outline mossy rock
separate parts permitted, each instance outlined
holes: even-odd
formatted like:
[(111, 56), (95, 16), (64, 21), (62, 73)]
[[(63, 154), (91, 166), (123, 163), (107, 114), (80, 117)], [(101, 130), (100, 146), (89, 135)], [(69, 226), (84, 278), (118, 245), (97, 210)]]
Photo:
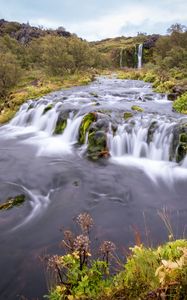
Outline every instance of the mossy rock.
[(158, 127), (158, 125), (157, 121), (153, 121), (149, 127), (147, 137), (147, 143), (149, 144), (153, 141), (153, 137), (155, 132)]
[(91, 124), (97, 120), (97, 113), (95, 112), (91, 112), (87, 114), (86, 114), (83, 119), (80, 126), (79, 131), (79, 142), (80, 144), (84, 144), (86, 136), (87, 131), (88, 131)]
[(177, 149), (176, 158), (176, 162), (178, 162), (178, 163), (182, 161), (185, 157), (187, 154), (187, 143), (180, 143)]
[(88, 139), (88, 143), (87, 154), (88, 158), (89, 158), (96, 161), (97, 160), (100, 158), (108, 158), (110, 155), (107, 146), (107, 137), (105, 132), (103, 131), (96, 131), (98, 132), (93, 132), (89, 134)]
[(96, 98), (98, 98), (99, 97), (97, 93), (93, 92), (91, 92), (90, 95)]
[(53, 106), (54, 105), (50, 104), (44, 108), (43, 115), (47, 113), (47, 112), (53, 108)]
[(124, 115), (123, 116), (125, 120), (127, 120), (132, 117), (133, 117), (133, 114), (130, 112), (124, 112)]
[(130, 108), (135, 111), (142, 112), (144, 111), (144, 109), (136, 105), (134, 105)]
[(65, 129), (67, 125), (67, 120), (62, 120), (64, 121), (57, 121), (56, 127), (54, 133), (55, 134), (62, 134)]
[(174, 160), (175, 159), (178, 163), (182, 161), (185, 157), (187, 154), (187, 123), (182, 123), (184, 124), (178, 124), (174, 127), (173, 134), (173, 138), (172, 142), (170, 146), (170, 160)]
[(54, 132), (54, 134), (62, 134), (64, 131), (67, 125), (67, 120), (69, 117), (71, 112), (75, 112), (76, 114), (77, 110), (74, 111), (70, 109), (66, 109), (66, 110), (61, 111), (59, 114), (56, 125)]
[(0, 204), (0, 210), (8, 210), (14, 207), (15, 206), (20, 206), (25, 200), (25, 195), (22, 194), (14, 197), (12, 197), (8, 198), (4, 203)]

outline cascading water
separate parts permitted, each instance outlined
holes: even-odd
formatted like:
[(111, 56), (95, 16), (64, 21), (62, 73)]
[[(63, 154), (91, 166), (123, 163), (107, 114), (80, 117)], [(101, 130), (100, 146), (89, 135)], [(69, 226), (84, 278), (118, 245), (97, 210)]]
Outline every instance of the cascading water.
[(142, 63), (143, 49), (143, 44), (140, 44), (138, 47), (138, 69), (141, 69), (142, 67)]
[(62, 103), (58, 101), (54, 106), (50, 102), (46, 104), (39, 103), (35, 106), (33, 101), (33, 103), (24, 104), (13, 120), (7, 126), (13, 131), (13, 135), (21, 135), (27, 133), (34, 133), (33, 138), (29, 137), (25, 142), (30, 143), (38, 143), (40, 147), (39, 152), (40, 155), (44, 153), (46, 154), (46, 151), (54, 153), (58, 153), (58, 150), (64, 152), (70, 152), (71, 148), (71, 145), (76, 143), (78, 138), (79, 127), (81, 123), (83, 116), (74, 115), (73, 111), (69, 113), (69, 117), (67, 119), (67, 124), (65, 129), (63, 133), (57, 136), (54, 134), (57, 123), (58, 118), (63, 109), (61, 109)]
[[(172, 102), (167, 101), (164, 95), (152, 92), (151, 84), (142, 81), (120, 80), (114, 77), (102, 77), (91, 84), (84, 87), (78, 87), (49, 94), (37, 101), (29, 101), (23, 105), (12, 121), (5, 125), (0, 127), (0, 148), (1, 152), (0, 163), (0, 185), (1, 191), (0, 204), (19, 195), (25, 195), (25, 201), (22, 205), (0, 213), (0, 228), (1, 247), (0, 268), (4, 272), (0, 282), (0, 298), (8, 300), (16, 299), (18, 294), (30, 299), (42, 298), (48, 291), (40, 288), (43, 284), (43, 273), (38, 270), (38, 259), (47, 248), (49, 253), (55, 253), (55, 244), (58, 252), (59, 233), (57, 229), (63, 225), (68, 229), (71, 225), (71, 220), (82, 211), (92, 212), (103, 229), (103, 239), (105, 234), (115, 242), (122, 245), (125, 237), (126, 245), (131, 244), (132, 234), (131, 225), (143, 230), (145, 223), (145, 215), (154, 244), (159, 238), (164, 242), (167, 237), (157, 213), (165, 207), (171, 212), (172, 224), (177, 224), (177, 232), (183, 233), (187, 217), (186, 187), (187, 177), (187, 156), (177, 164), (174, 160), (177, 146), (182, 136), (182, 147), (185, 143), (187, 118), (172, 111)], [(94, 122), (81, 126), (81, 136), (83, 127), (85, 144), (79, 147), (77, 143), (79, 135), (79, 129), (83, 117), (90, 113), (94, 113)], [(90, 151), (100, 152), (100, 146), (104, 148), (100, 162), (91, 162), (86, 157)], [(139, 105), (144, 111), (132, 111), (132, 105)], [(106, 137), (108, 142), (110, 157), (106, 145)], [(122, 231), (122, 236), (120, 242), (118, 239)], [(10, 249), (15, 249), (10, 255)]]
[(169, 150), (173, 134), (172, 135), (172, 130), (175, 123), (170, 123), (165, 120), (153, 120), (149, 118), (137, 118), (130, 122), (119, 126), (114, 136), (111, 129), (108, 135), (108, 145), (110, 152), (113, 157), (117, 157), (125, 155), (130, 155), (139, 158), (143, 157), (148, 158), (154, 160), (162, 160), (169, 161)]
[(124, 67), (123, 58), (124, 49), (122, 48), (120, 52), (120, 68), (122, 69)]

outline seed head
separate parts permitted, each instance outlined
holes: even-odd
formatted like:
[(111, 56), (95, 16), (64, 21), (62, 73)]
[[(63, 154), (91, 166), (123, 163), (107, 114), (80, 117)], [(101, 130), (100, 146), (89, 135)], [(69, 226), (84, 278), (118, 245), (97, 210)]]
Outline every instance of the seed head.
[(85, 251), (85, 252), (89, 252), (89, 249), (90, 241), (88, 237), (89, 236), (84, 235), (81, 235), (77, 236), (77, 237), (74, 242), (74, 249), (80, 252)]
[(104, 241), (101, 246), (100, 249), (101, 253), (105, 254), (109, 253), (108, 254), (115, 251), (116, 249), (116, 247), (114, 243), (110, 241)]
[(89, 233), (90, 228), (92, 227), (94, 223), (92, 217), (87, 213), (81, 213), (83, 214), (79, 214), (76, 220), (76, 221), (80, 226), (82, 230), (83, 233)]

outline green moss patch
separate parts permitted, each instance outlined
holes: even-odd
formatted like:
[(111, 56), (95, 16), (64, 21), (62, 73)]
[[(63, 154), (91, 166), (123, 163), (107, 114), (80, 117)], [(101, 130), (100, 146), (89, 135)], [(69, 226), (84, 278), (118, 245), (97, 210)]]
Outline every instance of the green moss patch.
[(88, 114), (84, 116), (84, 117), (81, 123), (79, 130), (79, 142), (80, 144), (84, 144), (85, 140), (86, 134), (91, 124), (97, 120), (97, 114), (98, 113), (92, 112)]
[(134, 105), (130, 108), (135, 111), (142, 112), (144, 111), (144, 109), (136, 105)]
[(4, 203), (0, 204), (0, 210), (8, 210), (14, 207), (15, 206), (20, 206), (23, 202), (24, 204), (25, 199), (25, 195), (22, 194), (14, 197), (12, 197), (8, 198)]

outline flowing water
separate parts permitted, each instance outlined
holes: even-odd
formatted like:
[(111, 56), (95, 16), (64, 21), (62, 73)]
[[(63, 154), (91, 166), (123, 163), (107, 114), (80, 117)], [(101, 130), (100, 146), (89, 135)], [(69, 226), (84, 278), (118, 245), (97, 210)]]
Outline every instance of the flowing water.
[(141, 69), (142, 67), (142, 63), (143, 49), (143, 44), (140, 44), (138, 47), (138, 69)]
[[(167, 207), (176, 236), (181, 236), (185, 231), (187, 213), (186, 188), (187, 172), (187, 158), (178, 165), (174, 160), (170, 162), (169, 151), (173, 136), (173, 129), (182, 117), (185, 122), (185, 117), (172, 112), (172, 103), (167, 100), (167, 96), (154, 93), (150, 84), (139, 81), (122, 80), (100, 77), (89, 86), (74, 88), (70, 90), (56, 92), (46, 96), (37, 101), (30, 100), (22, 106), (17, 114), (10, 123), (0, 128), (0, 178), (1, 202), (12, 196), (23, 194), (27, 197), (24, 205), (8, 211), (0, 211), (0, 243), (1, 247), (0, 266), (1, 275), (0, 286), (0, 299), (12, 300), (19, 299), (21, 294), (31, 299), (42, 299), (42, 295), (47, 293), (45, 277), (39, 257), (47, 253), (61, 253), (59, 243), (62, 238), (61, 225), (72, 229), (73, 219), (79, 212), (88, 211), (93, 217), (96, 224), (93, 235), (99, 240), (108, 239), (115, 241), (119, 252), (124, 248), (134, 244), (133, 231), (134, 226), (141, 232), (143, 241), (156, 244), (167, 239), (167, 232), (158, 215), (158, 211)], [(97, 162), (89, 161), (85, 156), (87, 141), (81, 147), (77, 144), (80, 124), (85, 114), (92, 111), (107, 112), (110, 116), (111, 123), (107, 132), (107, 141), (110, 154), (110, 159)], [(67, 125), (63, 133), (59, 135), (54, 134), (57, 121), (59, 116), (63, 111), (67, 113)], [(126, 121), (120, 115), (129, 110), (133, 104), (139, 105), (144, 109), (144, 113), (135, 113), (133, 117)], [(115, 134), (112, 128), (114, 122), (116, 127)], [(154, 123), (154, 131), (149, 131)]]

